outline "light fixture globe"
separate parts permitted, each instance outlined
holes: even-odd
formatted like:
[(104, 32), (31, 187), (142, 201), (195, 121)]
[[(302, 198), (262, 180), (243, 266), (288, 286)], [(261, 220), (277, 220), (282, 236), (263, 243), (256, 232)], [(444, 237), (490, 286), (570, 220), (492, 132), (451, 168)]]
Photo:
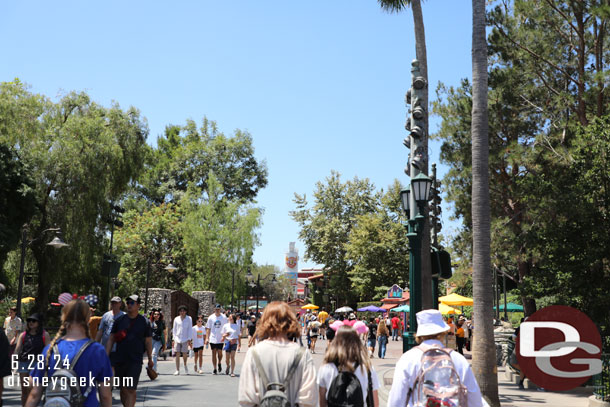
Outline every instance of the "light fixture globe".
[(406, 215), (407, 214), (408, 214), (410, 210), (410, 194), (411, 190), (410, 185), (407, 185), (405, 189), (401, 190), (400, 194), (401, 200), (401, 204), (402, 208)]
[(69, 245), (62, 240), (59, 236), (56, 236), (51, 242), (47, 243), (47, 245), (57, 249), (69, 246)]
[(420, 173), (412, 179), (411, 184), (411, 190), (414, 194), (414, 198), (418, 205), (423, 206), (429, 199), (430, 195), (430, 191), (432, 183), (432, 179), (422, 173)]
[(171, 263), (167, 265), (164, 269), (170, 272), (172, 272), (178, 269), (178, 268)]

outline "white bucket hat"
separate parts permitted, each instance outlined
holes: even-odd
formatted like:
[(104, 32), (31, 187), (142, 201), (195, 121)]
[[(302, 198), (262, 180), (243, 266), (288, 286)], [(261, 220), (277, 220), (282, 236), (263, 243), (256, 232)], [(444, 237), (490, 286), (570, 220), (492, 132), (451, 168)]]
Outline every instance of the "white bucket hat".
[(438, 334), (449, 330), (451, 328), (445, 322), (440, 311), (435, 309), (428, 309), (418, 312), (416, 315), (418, 326), (416, 336), (429, 336)]

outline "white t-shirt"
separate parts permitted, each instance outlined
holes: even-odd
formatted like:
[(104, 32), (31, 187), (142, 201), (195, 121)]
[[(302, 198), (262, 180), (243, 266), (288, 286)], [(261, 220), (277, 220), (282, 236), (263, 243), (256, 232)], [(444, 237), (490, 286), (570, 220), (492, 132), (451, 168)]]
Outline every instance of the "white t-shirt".
[(221, 336), (225, 334), (229, 334), (228, 335), (226, 339), (231, 340), (237, 340), (239, 337), (239, 332), (238, 325), (234, 323), (235, 324), (226, 323), (222, 328), (221, 332)]
[[(326, 397), (328, 397), (328, 392), (334, 379), (338, 374), (338, 370), (335, 364), (330, 363), (322, 365), (318, 371), (318, 386), (326, 388)], [(365, 368), (357, 368), (354, 373), (361, 383), (365, 406), (368, 392), (368, 374)], [(377, 375), (374, 369), (371, 366), (372, 390), (378, 390), (380, 386)]]
[(221, 314), (217, 317), (214, 313), (208, 317), (206, 328), (210, 329), (210, 333), (209, 342), (214, 344), (218, 343), (222, 343), (222, 328), (227, 322), (227, 317)]
[(196, 325), (192, 327), (193, 347), (194, 348), (204, 347), (204, 341), (206, 333), (206, 328), (203, 326), (200, 327)]

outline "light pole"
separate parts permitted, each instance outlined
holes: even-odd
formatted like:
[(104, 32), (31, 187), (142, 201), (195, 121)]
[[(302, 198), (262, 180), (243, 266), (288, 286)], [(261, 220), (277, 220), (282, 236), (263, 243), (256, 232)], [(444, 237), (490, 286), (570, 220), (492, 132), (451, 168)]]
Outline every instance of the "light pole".
[(40, 237), (29, 241), (27, 239), (28, 230), (29, 226), (25, 223), (22, 228), (22, 240), (21, 251), (20, 268), (18, 286), (17, 300), (16, 309), (17, 307), (16, 315), (20, 317), (21, 315), (21, 310), (24, 273), (25, 266), (26, 248), (32, 244), (37, 242), (43, 237), (46, 232), (55, 232), (56, 236), (48, 243), (46, 245), (57, 249), (70, 246), (61, 239), (61, 228), (49, 228), (42, 231)]
[[(146, 282), (145, 293), (145, 297), (144, 314), (147, 315), (148, 299), (149, 285), (149, 281), (151, 265), (150, 261), (149, 259), (147, 266)], [(171, 262), (163, 269), (169, 272), (173, 272), (179, 268), (175, 267)]]
[(231, 296), (231, 313), (235, 312), (234, 311), (233, 307), (234, 301), (234, 294), (235, 276), (235, 270), (233, 267), (232, 272), (232, 277)]
[[(416, 313), (420, 311), (422, 307), (421, 292), (421, 252), (422, 232), (424, 228), (425, 217), (423, 216), (424, 208), (429, 199), (430, 191), (432, 180), (421, 172), (411, 180), (411, 186), (401, 191), (401, 201), (403, 209), (409, 219), (407, 222), (408, 231), (407, 236), (409, 240), (409, 287), (410, 291), (409, 304), (410, 308), (409, 317), (409, 331), (403, 332), (403, 351), (407, 351), (416, 345), (415, 340), (415, 334), (417, 330), (417, 326)], [(411, 211), (411, 198), (418, 206)]]
[(257, 276), (256, 283), (253, 282), (254, 278), (252, 273), (251, 272), (250, 268), (248, 268), (248, 271), (246, 275), (247, 280), (251, 283), (248, 284), (252, 287), (256, 287), (256, 311), (258, 314), (259, 298), (260, 282), (261, 280), (265, 280), (271, 277), (271, 282), (276, 284), (277, 280), (275, 274), (271, 274), (266, 276), (261, 279), (261, 277), (260, 272)]

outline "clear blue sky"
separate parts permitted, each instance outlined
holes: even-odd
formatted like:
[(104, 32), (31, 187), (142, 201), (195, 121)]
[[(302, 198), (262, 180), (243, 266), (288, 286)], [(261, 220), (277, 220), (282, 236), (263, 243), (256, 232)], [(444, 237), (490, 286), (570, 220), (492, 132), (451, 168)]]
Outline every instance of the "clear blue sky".
[[(18, 78), (31, 85), (33, 91), (55, 98), (70, 90), (86, 91), (98, 102), (107, 106), (114, 100), (125, 108), (133, 104), (147, 118), (150, 130), (149, 143), (153, 143), (167, 124), (183, 124), (190, 117), (199, 123), (204, 115), (218, 123), (220, 130), (230, 135), (236, 128), (248, 130), (253, 136), (257, 159), (266, 160), (269, 171), (269, 186), (259, 194), (258, 204), (266, 209), (260, 231), (261, 245), (255, 252), (254, 261), (283, 267), (284, 253), (290, 241), (296, 241), (302, 260), (305, 247), (297, 239), (299, 228), (289, 217), (294, 192), (310, 195), (316, 183), (328, 176), (333, 168), (346, 178), (370, 178), (378, 188), (385, 188), (396, 178), (405, 183), (409, 181), (403, 172), (409, 151), (402, 146), (406, 109), (403, 96), (410, 85), (410, 62), (415, 56), (412, 16), (410, 9), (400, 14), (383, 13), (375, 0), (259, 1), (52, 1), (11, 1), (0, 4), (0, 82)], [(438, 81), (457, 86), (460, 78), (471, 76), (471, 2), (425, 1), (423, 7), (426, 28), (431, 100)], [(430, 145), (430, 162), (438, 162), (438, 144)], [(448, 220), (449, 211), (445, 205), (443, 216), (447, 230), (457, 226)], [(301, 260), (300, 267), (315, 266)], [(432, 118), (432, 131), (439, 120)]]

